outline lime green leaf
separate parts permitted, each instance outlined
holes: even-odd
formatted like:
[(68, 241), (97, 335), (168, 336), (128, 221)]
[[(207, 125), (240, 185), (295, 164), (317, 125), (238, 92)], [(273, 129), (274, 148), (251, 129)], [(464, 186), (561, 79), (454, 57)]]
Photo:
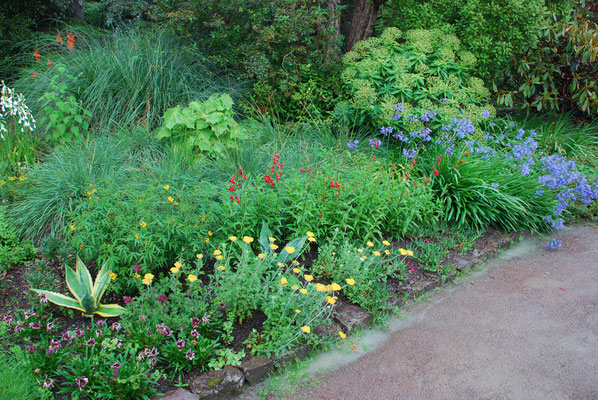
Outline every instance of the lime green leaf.
[(37, 293), (43, 294), (47, 297), (49, 301), (60, 306), (76, 309), (84, 312), (85, 310), (81, 306), (78, 301), (74, 299), (61, 294), (49, 291), (37, 289), (30, 289)]

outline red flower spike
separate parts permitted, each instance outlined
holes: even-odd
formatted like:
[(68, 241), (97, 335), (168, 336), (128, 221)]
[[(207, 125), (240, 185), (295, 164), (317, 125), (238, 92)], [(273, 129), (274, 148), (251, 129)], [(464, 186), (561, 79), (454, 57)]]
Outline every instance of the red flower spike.
[(236, 196), (235, 195), (236, 203), (239, 204), (240, 203), (240, 199)]
[(434, 176), (437, 176), (435, 177), (439, 176), (439, 172), (436, 168), (434, 171)]
[(63, 40), (59, 32), (56, 37), (57, 44), (58, 42), (61, 45), (63, 45)]
[(303, 168), (301, 168), (300, 172), (304, 172), (305, 170), (304, 166)]
[(40, 62), (41, 60), (41, 56), (38, 50), (36, 49), (34, 52), (34, 56), (37, 62)]
[(229, 182), (234, 184), (235, 182), (235, 175), (233, 175), (231, 179), (230, 178)]
[(32, 77), (36, 82), (37, 80), (37, 73), (35, 72), (32, 73)]
[(48, 69), (50, 69), (53, 63), (50, 59), (48, 59), (47, 66)]
[(228, 190), (231, 192), (234, 192), (236, 190), (235, 186), (231, 184)]

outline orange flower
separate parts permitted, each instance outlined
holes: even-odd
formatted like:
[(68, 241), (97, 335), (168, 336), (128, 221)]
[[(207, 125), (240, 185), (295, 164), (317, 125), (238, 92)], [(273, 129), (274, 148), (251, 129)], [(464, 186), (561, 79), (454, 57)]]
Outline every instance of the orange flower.
[(37, 62), (40, 62), (41, 60), (41, 56), (38, 50), (36, 49), (34, 52), (34, 56)]
[(50, 59), (48, 59), (47, 66), (48, 69), (51, 68), (51, 67), (53, 63)]
[(37, 80), (37, 73), (35, 72), (32, 73), (32, 77), (36, 82)]
[(139, 48), (134, 44), (132, 46), (132, 50), (133, 49), (135, 50)]
[(72, 50), (75, 44), (75, 37), (73, 33), (67, 35), (67, 45), (69, 49), (69, 51), (73, 51)]
[(58, 42), (61, 45), (63, 45), (63, 40), (59, 32), (56, 37), (57, 44)]

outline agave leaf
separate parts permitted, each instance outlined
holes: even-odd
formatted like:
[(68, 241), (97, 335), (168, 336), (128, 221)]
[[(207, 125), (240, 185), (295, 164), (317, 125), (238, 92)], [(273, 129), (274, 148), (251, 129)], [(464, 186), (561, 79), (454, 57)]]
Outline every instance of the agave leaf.
[(99, 303), (109, 284), (111, 279), (109, 275), (109, 271), (106, 267), (107, 263), (105, 262), (102, 266), (96, 277), (92, 291), (92, 297)]
[(70, 291), (78, 301), (86, 294), (81, 284), (79, 277), (75, 271), (67, 265), (66, 268), (66, 282), (68, 287)]
[(270, 243), (269, 238), (273, 236), (272, 232), (265, 221), (262, 221), (262, 226), (259, 240), (258, 241), (260, 245), (262, 252), (265, 253), (271, 252), (271, 248), (270, 250), (269, 245)]
[(71, 308), (85, 312), (85, 311), (81, 306), (78, 301), (74, 299), (61, 294), (49, 291), (37, 289), (30, 289), (37, 293), (44, 294), (49, 301), (60, 306)]
[(89, 271), (80, 258), (77, 255), (76, 268), (76, 272), (82, 287), (85, 293), (91, 295), (93, 286), (93, 282)]
[(108, 305), (100, 305), (94, 312), (94, 314), (97, 314), (103, 317), (115, 317), (121, 315), (125, 310), (125, 308), (124, 308), (119, 305), (115, 304), (110, 304)]

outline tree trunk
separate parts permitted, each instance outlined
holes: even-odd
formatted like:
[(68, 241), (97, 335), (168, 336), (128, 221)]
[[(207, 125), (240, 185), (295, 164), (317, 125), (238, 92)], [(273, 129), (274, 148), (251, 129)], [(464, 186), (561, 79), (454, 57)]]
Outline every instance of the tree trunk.
[(84, 21), (84, 11), (83, 0), (74, 0), (74, 4), (73, 13), (75, 18)]
[(342, 0), (328, 0), (328, 22), (327, 20), (328, 27), (327, 31), (328, 39), (326, 42), (325, 57), (326, 63), (330, 64), (339, 58), (341, 41), (340, 42), (341, 30), (341, 13), (339, 9)]
[(346, 50), (349, 52), (358, 41), (367, 39), (372, 36), (379, 9), (380, 7), (387, 0), (355, 0), (354, 9), (349, 32), (346, 43)]

